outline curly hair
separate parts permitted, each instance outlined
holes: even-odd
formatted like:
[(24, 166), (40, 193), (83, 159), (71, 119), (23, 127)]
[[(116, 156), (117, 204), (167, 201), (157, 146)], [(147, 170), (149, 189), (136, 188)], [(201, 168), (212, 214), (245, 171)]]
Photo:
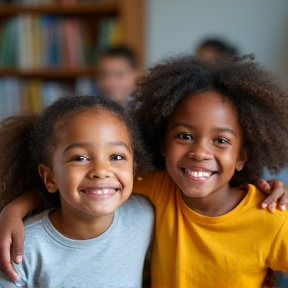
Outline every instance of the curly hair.
[(217, 91), (229, 100), (235, 107), (238, 113), (238, 120), (244, 132), (247, 146), (249, 151), (249, 157), (242, 171), (235, 172), (230, 184), (237, 185), (248, 182), (253, 183), (261, 176), (264, 167), (273, 172), (277, 172), (288, 164), (288, 149), (287, 145), (288, 135), (288, 94), (280, 88), (276, 77), (262, 68), (259, 64), (247, 61), (220, 59), (213, 63), (184, 55), (164, 60), (147, 71), (147, 75), (139, 79), (135, 99), (134, 108), (142, 129), (147, 149), (152, 154), (154, 166), (158, 169), (165, 168), (164, 158), (160, 152), (158, 143), (164, 136), (167, 122), (171, 114), (185, 97), (202, 92), (212, 90)]
[(12, 200), (27, 190), (33, 190), (38, 192), (45, 203), (45, 209), (59, 204), (59, 195), (48, 193), (46, 188), (38, 172), (38, 165), (42, 163), (47, 165), (51, 164), (52, 152), (57, 145), (59, 135), (63, 127), (73, 116), (86, 111), (96, 111), (100, 108), (105, 110), (111, 113), (120, 119), (126, 125), (131, 138), (134, 160), (137, 165), (136, 169), (143, 171), (149, 170), (150, 161), (149, 157), (142, 157), (146, 155), (139, 131), (135, 124), (127, 115), (122, 107), (110, 100), (105, 98), (92, 96), (71, 96), (61, 98), (45, 109), (41, 114), (35, 115), (27, 115), (13, 116), (3, 120), (0, 124), (0, 177), (1, 181), (0, 192), (0, 211)]

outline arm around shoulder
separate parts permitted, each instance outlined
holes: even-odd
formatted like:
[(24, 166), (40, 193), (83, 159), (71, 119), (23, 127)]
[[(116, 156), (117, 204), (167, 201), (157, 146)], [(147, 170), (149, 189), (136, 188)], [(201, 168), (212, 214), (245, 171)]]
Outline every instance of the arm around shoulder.
[(41, 200), (35, 192), (29, 191), (16, 198), (5, 207), (2, 211), (0, 215), (0, 260), (1, 266), (6, 273), (14, 280), (16, 280), (17, 275), (15, 272), (11, 263), (11, 255), (14, 262), (19, 264), (22, 260), (23, 251), (24, 235), (24, 227), (22, 219), (30, 212), (34, 211), (40, 204)]

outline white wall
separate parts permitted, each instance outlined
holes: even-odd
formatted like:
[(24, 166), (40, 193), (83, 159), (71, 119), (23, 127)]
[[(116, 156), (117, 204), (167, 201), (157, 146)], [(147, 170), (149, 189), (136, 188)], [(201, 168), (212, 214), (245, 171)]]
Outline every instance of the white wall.
[(284, 83), (288, 86), (288, 0), (146, 0), (147, 4), (146, 33), (146, 48), (147, 66), (151, 65), (165, 56), (173, 55), (174, 53), (189, 52), (195, 50), (197, 45), (203, 38), (211, 36), (220, 36), (228, 41), (236, 44), (241, 54), (255, 53), (257, 61), (278, 74)]

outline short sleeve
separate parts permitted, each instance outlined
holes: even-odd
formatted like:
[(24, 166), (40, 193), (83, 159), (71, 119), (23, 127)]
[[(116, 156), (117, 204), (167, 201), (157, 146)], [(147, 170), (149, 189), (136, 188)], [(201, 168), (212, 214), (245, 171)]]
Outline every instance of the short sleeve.
[(155, 207), (158, 198), (161, 191), (165, 185), (163, 185), (167, 176), (167, 172), (163, 171), (158, 171), (156, 172), (150, 173), (148, 174), (138, 175), (134, 178), (133, 193), (142, 195), (148, 197), (148, 198)]
[(269, 255), (268, 256), (267, 261), (268, 267), (275, 271), (281, 271), (287, 273), (288, 273), (288, 220), (287, 217), (275, 238), (271, 246)]

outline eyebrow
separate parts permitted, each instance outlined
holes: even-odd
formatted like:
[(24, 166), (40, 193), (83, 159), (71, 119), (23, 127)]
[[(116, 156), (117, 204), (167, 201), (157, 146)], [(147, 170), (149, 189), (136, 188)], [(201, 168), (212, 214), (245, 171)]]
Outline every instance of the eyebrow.
[(120, 141), (114, 141), (112, 142), (108, 142), (109, 145), (114, 146), (121, 146), (126, 148), (131, 155), (131, 151), (129, 147), (124, 142)]
[(214, 130), (218, 132), (229, 132), (235, 136), (237, 139), (237, 135), (236, 134), (231, 128), (223, 126), (224, 127), (216, 127), (212, 130)]
[[(225, 126), (221, 127), (217, 127), (213, 128), (214, 131), (219, 132), (228, 132), (232, 133), (237, 139), (237, 136), (235, 132), (230, 128), (228, 127)], [(194, 128), (193, 126), (186, 123), (174, 123), (172, 126), (172, 131), (175, 128), (180, 126), (192, 129)]]
[[(76, 142), (71, 144), (65, 148), (63, 153), (64, 153), (76, 147), (83, 147), (85, 148), (94, 146), (94, 144), (93, 143), (85, 142)], [(120, 141), (113, 141), (106, 143), (110, 146), (121, 146), (125, 148), (131, 155), (131, 151), (130, 149), (124, 142)]]
[(185, 123), (174, 123), (172, 127), (172, 129), (177, 128), (175, 127), (181, 126), (189, 128), (193, 128), (193, 126)]

